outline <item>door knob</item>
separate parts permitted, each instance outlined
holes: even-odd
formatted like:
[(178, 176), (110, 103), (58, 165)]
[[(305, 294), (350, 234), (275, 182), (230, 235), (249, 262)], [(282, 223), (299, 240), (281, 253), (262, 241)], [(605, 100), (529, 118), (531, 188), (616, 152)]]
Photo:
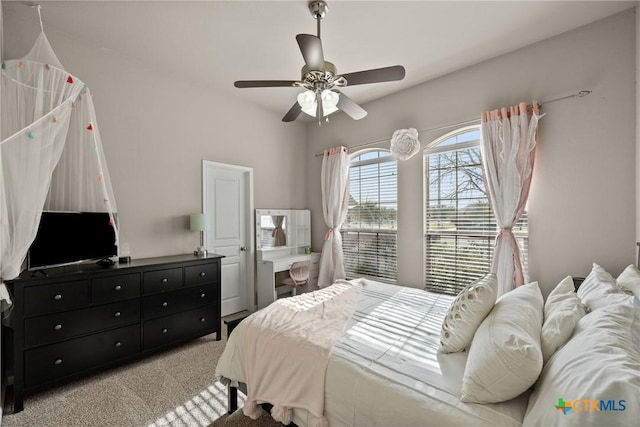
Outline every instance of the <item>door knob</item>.
[(247, 250), (246, 246), (241, 246), (240, 249), (240, 251), (245, 251)]

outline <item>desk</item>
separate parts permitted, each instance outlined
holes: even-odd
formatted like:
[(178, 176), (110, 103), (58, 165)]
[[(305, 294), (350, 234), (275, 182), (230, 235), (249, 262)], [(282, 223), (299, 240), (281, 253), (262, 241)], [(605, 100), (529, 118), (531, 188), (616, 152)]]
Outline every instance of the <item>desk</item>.
[(276, 273), (289, 270), (292, 264), (297, 261), (310, 260), (311, 264), (308, 285), (315, 287), (317, 283), (319, 271), (320, 253), (285, 255), (257, 261), (257, 285), (258, 309), (263, 308), (275, 301), (276, 297), (275, 293), (276, 279)]

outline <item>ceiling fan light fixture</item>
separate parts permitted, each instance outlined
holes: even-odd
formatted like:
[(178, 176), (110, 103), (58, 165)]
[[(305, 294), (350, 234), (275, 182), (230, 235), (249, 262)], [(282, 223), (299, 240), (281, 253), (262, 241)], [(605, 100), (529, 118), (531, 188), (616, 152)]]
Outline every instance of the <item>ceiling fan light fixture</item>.
[[(316, 108), (317, 110), (316, 96), (314, 92), (310, 90), (307, 90), (297, 95), (297, 101), (303, 112), (313, 117), (316, 117)], [(321, 94), (323, 112), (323, 116), (326, 116), (335, 112), (338, 111), (337, 105), (339, 100), (339, 94), (328, 89), (325, 89)]]

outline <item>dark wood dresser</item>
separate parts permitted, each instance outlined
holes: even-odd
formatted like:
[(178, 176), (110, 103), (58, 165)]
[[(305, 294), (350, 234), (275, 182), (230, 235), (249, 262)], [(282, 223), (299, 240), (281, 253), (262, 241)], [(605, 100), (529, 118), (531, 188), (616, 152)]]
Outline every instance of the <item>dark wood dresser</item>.
[(14, 306), (3, 332), (7, 376), (13, 379), (14, 413), (22, 410), (24, 395), (141, 357), (184, 341), (215, 332), (221, 340), (221, 255), (210, 254), (204, 257), (183, 255), (133, 260), (129, 263), (104, 267), (91, 263), (47, 270), (47, 276), (25, 272), (19, 278), (7, 283), (13, 297)]

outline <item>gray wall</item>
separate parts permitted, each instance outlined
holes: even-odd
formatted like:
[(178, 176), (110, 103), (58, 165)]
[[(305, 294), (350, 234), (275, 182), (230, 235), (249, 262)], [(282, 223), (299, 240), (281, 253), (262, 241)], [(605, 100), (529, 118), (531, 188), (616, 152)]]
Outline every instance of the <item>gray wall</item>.
[[(615, 275), (634, 260), (635, 247), (636, 203), (635, 165), (636, 161), (635, 12), (631, 10), (434, 80), (365, 105), (369, 115), (361, 121), (353, 121), (343, 115), (332, 118), (330, 126), (307, 125), (308, 206), (312, 209), (314, 250), (321, 249), (325, 227), (321, 219), (321, 195), (319, 179), (322, 159), (312, 155), (334, 145), (353, 146), (390, 137), (395, 129), (412, 127), (422, 130), (476, 118), (483, 111), (523, 101), (551, 99), (586, 89), (593, 90), (593, 94), (584, 98), (561, 101), (544, 106), (535, 168), (529, 202), (530, 234), (530, 278), (538, 281), (545, 294), (568, 274), (579, 276), (588, 274), (592, 262), (598, 262)], [(399, 162), (398, 284), (423, 287), (423, 160), (420, 154), (405, 162)], [(420, 137), (423, 146), (453, 129), (436, 132), (421, 132)], [(389, 148), (387, 142), (377, 145)]]
[[(188, 232), (188, 215), (201, 210), (201, 164), (203, 159), (254, 168), (255, 208), (305, 208), (306, 178), (303, 159), (305, 154), (305, 133), (303, 123), (285, 124), (277, 114), (265, 111), (238, 99), (225, 97), (209, 88), (187, 82), (112, 51), (89, 45), (80, 40), (69, 38), (64, 31), (45, 25), (46, 33), (60, 60), (67, 70), (88, 84), (92, 91), (101, 135), (118, 207), (121, 233), (119, 241), (129, 243), (132, 257), (138, 258), (191, 252), (199, 243), (199, 233)], [(19, 16), (5, 13), (5, 58), (12, 59), (21, 57), (28, 52), (39, 31), (38, 25), (31, 8), (23, 7)]]

